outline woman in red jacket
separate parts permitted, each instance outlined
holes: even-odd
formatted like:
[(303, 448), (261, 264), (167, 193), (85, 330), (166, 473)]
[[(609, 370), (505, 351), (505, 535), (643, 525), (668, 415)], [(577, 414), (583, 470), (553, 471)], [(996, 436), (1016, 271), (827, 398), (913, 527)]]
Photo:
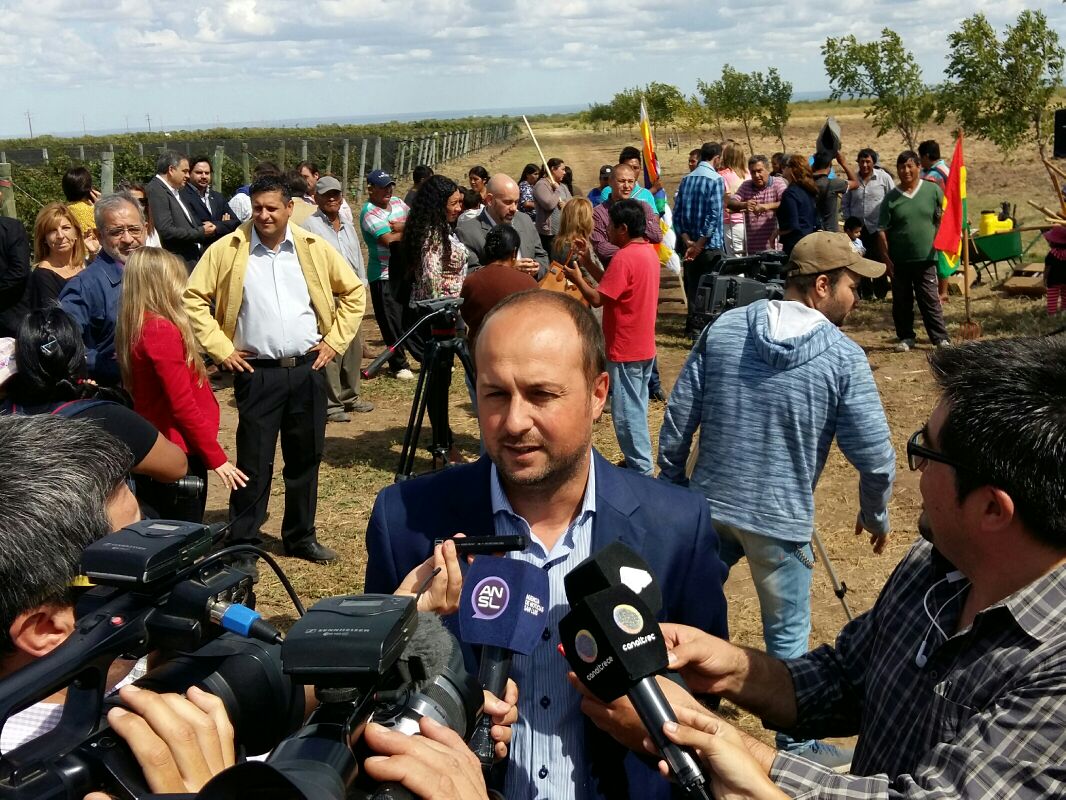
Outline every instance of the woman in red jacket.
[(138, 486), (138, 498), (151, 504), (161, 517), (201, 522), (205, 508), (207, 469), (213, 470), (229, 490), (244, 486), (248, 478), (229, 460), (217, 440), (221, 416), (181, 300), (187, 276), (185, 265), (175, 256), (159, 248), (145, 247), (136, 251), (125, 264), (122, 295), (116, 331), (116, 350), (124, 384), (134, 399), (134, 409), (157, 427), (162, 434), (188, 454), (189, 474), (204, 481), (203, 491), (183, 494), (163, 485)]

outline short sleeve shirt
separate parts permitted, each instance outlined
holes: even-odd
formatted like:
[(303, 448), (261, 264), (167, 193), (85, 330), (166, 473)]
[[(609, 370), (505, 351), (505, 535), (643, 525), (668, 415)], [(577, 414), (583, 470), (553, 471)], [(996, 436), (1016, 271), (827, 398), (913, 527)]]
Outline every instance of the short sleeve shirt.
[(628, 362), (648, 360), (655, 356), (655, 328), (660, 278), (660, 263), (654, 247), (646, 242), (634, 242), (624, 247), (615, 254), (597, 289), (603, 300), (603, 326), (608, 360), (616, 362)]
[(367, 277), (370, 282), (389, 278), (389, 270), (390, 248), (380, 242), (380, 237), (391, 232), (391, 223), (406, 221), (410, 209), (399, 197), (391, 196), (387, 207), (383, 209), (370, 202), (365, 203), (360, 213), (360, 226), (364, 240), (368, 249), (369, 264)]
[[(777, 220), (775, 212), (771, 210), (756, 213), (744, 212), (747, 240), (747, 253), (752, 254), (768, 250), (777, 232)], [(753, 199), (760, 204), (779, 203), (788, 184), (783, 178), (774, 177), (761, 189), (757, 189), (750, 179), (742, 182), (734, 197), (745, 202)]]

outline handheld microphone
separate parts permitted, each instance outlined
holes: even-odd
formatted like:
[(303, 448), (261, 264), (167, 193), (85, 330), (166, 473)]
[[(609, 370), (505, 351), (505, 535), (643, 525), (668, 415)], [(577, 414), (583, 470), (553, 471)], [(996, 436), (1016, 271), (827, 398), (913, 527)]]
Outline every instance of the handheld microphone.
[(587, 596), (560, 621), (560, 636), (564, 653), (571, 667), (586, 688), (606, 704), (624, 695), (629, 698), (658, 750), (688, 797), (710, 800), (709, 788), (698, 761), (690, 749), (671, 742), (662, 731), (665, 722), (676, 722), (676, 716), (655, 679), (656, 674), (665, 670), (668, 664), (667, 651), (655, 616), (635, 592), (624, 586), (615, 586)]
[(653, 615), (658, 615), (662, 609), (662, 595), (654, 576), (645, 560), (629, 547), (617, 541), (608, 545), (580, 563), (564, 577), (564, 586), (569, 603), (573, 608), (586, 596), (614, 586), (626, 586), (636, 594)]
[[(514, 653), (530, 655), (541, 640), (549, 601), (549, 579), (545, 571), (523, 561), (496, 557), (483, 556), (475, 559), (465, 575), (459, 610), (459, 627), (462, 640), (470, 645), (483, 645), (478, 679), (485, 689), (501, 699), (504, 695)], [(477, 754), (485, 771), (493, 766), (494, 747), (490, 734), (492, 722), (490, 715), (484, 715), (470, 742), (471, 749)]]

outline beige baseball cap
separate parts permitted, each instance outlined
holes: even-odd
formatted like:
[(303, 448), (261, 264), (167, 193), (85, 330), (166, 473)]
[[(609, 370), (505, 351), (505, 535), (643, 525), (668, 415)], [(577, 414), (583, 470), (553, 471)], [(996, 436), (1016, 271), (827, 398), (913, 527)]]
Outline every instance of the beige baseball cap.
[(816, 274), (828, 272), (841, 268), (848, 268), (862, 277), (875, 278), (885, 274), (885, 264), (862, 257), (853, 247), (847, 234), (842, 232), (816, 231), (802, 238), (794, 247), (788, 263), (787, 276)]

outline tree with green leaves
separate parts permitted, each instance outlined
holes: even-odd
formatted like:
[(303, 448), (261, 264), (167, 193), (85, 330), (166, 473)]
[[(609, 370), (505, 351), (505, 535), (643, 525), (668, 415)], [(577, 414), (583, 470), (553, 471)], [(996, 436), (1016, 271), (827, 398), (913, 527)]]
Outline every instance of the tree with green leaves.
[(723, 116), (741, 123), (744, 129), (750, 152), (754, 149), (751, 138), (751, 126), (759, 118), (762, 89), (762, 77), (760, 73), (746, 73), (738, 71), (728, 64), (724, 64), (722, 70), (720, 88)]
[(765, 77), (755, 73), (760, 79), (759, 117), (760, 127), (764, 133), (777, 138), (783, 151), (787, 151), (784, 135), (791, 113), (791, 102), (793, 87), (791, 82), (783, 80), (776, 68), (771, 67)]
[(655, 126), (672, 121), (685, 103), (685, 98), (681, 91), (675, 86), (659, 82), (653, 82), (644, 87), (642, 94), (651, 124)]
[(934, 95), (923, 81), (921, 69), (912, 53), (906, 50), (900, 37), (895, 31), (885, 27), (879, 40), (861, 43), (852, 35), (827, 39), (821, 50), (826, 71), (830, 81), (832, 101), (847, 97), (872, 98), (872, 103), (864, 115), (872, 122), (878, 137), (890, 131), (896, 131), (912, 150), (916, 149), (922, 126), (929, 121), (935, 109)]
[(683, 104), (675, 116), (675, 120), (682, 129), (693, 136), (698, 137), (708, 121), (707, 109), (698, 96), (692, 94)]
[(722, 124), (722, 120), (725, 115), (724, 111), (725, 103), (722, 84), (720, 80), (707, 83), (700, 79), (697, 83), (697, 89), (702, 97), (706, 112), (715, 122), (720, 140), (724, 140), (725, 136)]
[(611, 112), (611, 120), (617, 125), (635, 125), (639, 119), (640, 94), (638, 89), (632, 88), (627, 88), (615, 94), (610, 104)]
[(964, 133), (991, 141), (1007, 154), (1026, 143), (1034, 143), (1042, 159), (1051, 130), (1052, 101), (1057, 90), (1062, 84), (1065, 52), (1060, 45), (1057, 32), (1050, 28), (1042, 11), (1021, 11), (1014, 26), (1008, 26), (1002, 42), (984, 15), (979, 13), (964, 20), (959, 30), (949, 36), (949, 57), (946, 71), (947, 81), (939, 90), (938, 117), (942, 122), (949, 114), (955, 117)]

